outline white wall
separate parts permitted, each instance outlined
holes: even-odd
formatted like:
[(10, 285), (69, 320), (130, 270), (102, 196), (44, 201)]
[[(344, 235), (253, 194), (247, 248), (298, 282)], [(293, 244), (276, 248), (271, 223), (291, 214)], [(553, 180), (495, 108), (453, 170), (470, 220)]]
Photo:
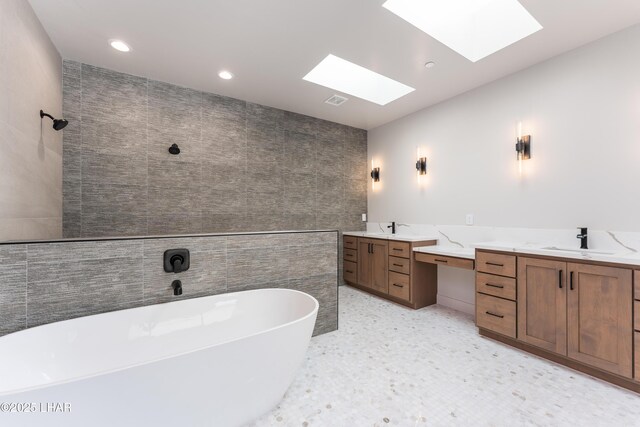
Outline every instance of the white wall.
[[(369, 163), (372, 157), (381, 168), (381, 183), (374, 192), (369, 184), (368, 220), (375, 223), (394, 220), (402, 223), (419, 224), (463, 225), (466, 213), (475, 213), (475, 226), (563, 229), (563, 234), (575, 227), (586, 226), (594, 229), (640, 231), (640, 24), (520, 72), (370, 131), (368, 143)], [(440, 270), (440, 293), (468, 304), (473, 302), (473, 276)], [(532, 159), (525, 162), (522, 177), (518, 173), (514, 146), (517, 120), (523, 121), (524, 132), (532, 134)], [(424, 186), (418, 187), (414, 168), (418, 146), (428, 155), (429, 172)]]
[[(381, 165), (381, 184), (374, 193), (369, 186), (369, 220), (373, 222), (397, 221), (407, 223), (464, 224), (465, 213), (475, 213), (477, 225), (525, 227), (570, 228), (582, 225), (594, 228), (640, 231), (640, 191), (640, 26), (636, 26), (498, 81), (370, 131), (368, 144), (369, 164), (372, 156)], [(522, 119), (524, 130), (532, 134), (532, 159), (524, 163), (523, 179), (519, 178), (515, 156), (515, 122)], [(422, 189), (417, 186), (414, 168), (417, 146), (421, 146), (430, 159), (427, 183)]]
[(57, 238), (62, 236), (62, 133), (53, 131), (51, 120), (40, 121), (39, 113), (40, 108), (60, 118), (62, 111), (62, 62), (59, 54), (26, 0), (0, 0), (0, 240), (8, 240), (38, 238)]

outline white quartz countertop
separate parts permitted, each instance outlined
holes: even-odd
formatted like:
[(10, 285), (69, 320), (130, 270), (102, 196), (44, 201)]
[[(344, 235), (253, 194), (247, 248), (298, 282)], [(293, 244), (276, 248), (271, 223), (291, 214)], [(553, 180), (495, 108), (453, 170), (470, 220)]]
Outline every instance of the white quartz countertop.
[(433, 240), (438, 240), (438, 237), (434, 236), (416, 235), (402, 235), (396, 234), (376, 233), (370, 232), (359, 231), (355, 232), (343, 232), (343, 235), (361, 237), (366, 238), (379, 239), (399, 241), (412, 242), (426, 241)]
[(475, 260), (475, 249), (471, 248), (452, 246), (447, 246), (436, 245), (432, 246), (423, 246), (414, 248), (414, 252), (445, 256)]
[(478, 249), (483, 249), (545, 256), (565, 258), (586, 261), (595, 261), (640, 266), (640, 253), (631, 251), (620, 251), (601, 249), (603, 250), (595, 249), (582, 250), (578, 248), (570, 247), (564, 247), (535, 243), (508, 242), (495, 241), (473, 244), (472, 246)]

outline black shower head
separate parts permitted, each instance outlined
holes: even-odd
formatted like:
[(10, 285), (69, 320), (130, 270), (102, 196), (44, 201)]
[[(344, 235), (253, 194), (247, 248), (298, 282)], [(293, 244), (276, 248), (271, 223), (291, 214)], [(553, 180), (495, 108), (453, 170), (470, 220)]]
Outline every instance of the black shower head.
[(68, 124), (68, 121), (63, 119), (54, 119), (53, 122), (53, 128), (57, 131), (64, 129)]
[(46, 113), (42, 110), (40, 110), (40, 117), (42, 118), (47, 117), (53, 120), (53, 129), (57, 131), (59, 131), (63, 129), (68, 125), (68, 121), (63, 119), (56, 119), (52, 116), (51, 115)]

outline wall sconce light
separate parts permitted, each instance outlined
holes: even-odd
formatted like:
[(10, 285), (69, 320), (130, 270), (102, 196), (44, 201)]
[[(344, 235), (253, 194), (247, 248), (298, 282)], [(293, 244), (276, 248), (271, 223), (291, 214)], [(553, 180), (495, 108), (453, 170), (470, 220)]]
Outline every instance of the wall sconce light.
[(371, 172), (372, 184), (372, 190), (375, 190), (375, 183), (380, 181), (380, 167), (374, 167), (374, 163), (373, 158), (371, 162), (372, 168)]
[(522, 173), (522, 161), (527, 160), (531, 158), (531, 135), (522, 135), (522, 123), (518, 121), (517, 128), (517, 141), (515, 146), (517, 155), (517, 159), (519, 163), (519, 172)]
[(420, 176), (422, 175), (426, 175), (427, 173), (427, 158), (421, 155), (420, 154), (420, 148), (419, 146), (417, 150), (417, 154), (418, 160), (416, 160), (416, 174), (418, 178), (418, 184), (420, 184)]
[(531, 158), (531, 135), (522, 135), (522, 124), (520, 121), (518, 124), (517, 142), (516, 144), (517, 160), (527, 160)]

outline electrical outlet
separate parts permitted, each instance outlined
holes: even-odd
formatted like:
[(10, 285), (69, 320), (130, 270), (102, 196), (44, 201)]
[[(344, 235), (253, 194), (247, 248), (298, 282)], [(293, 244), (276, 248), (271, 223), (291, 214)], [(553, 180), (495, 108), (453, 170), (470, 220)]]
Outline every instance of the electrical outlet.
[(367, 215), (368, 214), (364, 213), (362, 215), (362, 221), (365, 222), (367, 221)]
[(467, 214), (466, 217), (466, 225), (473, 225), (474, 223), (474, 214)]

